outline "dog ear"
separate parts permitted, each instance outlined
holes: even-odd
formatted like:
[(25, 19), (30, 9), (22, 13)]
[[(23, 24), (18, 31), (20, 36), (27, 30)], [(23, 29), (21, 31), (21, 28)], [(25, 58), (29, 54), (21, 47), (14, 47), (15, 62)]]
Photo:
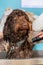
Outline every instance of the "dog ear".
[(3, 32), (3, 39), (7, 41), (7, 38), (10, 32), (10, 28), (9, 30), (7, 23), (4, 27)]
[(31, 32), (32, 30), (32, 25), (31, 20), (29, 23), (28, 21), (29, 29)]

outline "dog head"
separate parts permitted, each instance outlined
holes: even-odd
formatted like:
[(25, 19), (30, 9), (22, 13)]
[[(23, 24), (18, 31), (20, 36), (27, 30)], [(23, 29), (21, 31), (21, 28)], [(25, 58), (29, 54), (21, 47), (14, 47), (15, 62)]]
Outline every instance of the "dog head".
[(29, 19), (27, 15), (24, 11), (20, 10), (16, 9), (18, 10), (14, 10), (8, 17), (4, 26), (3, 34), (4, 40), (8, 40), (10, 42), (14, 42), (12, 43), (20, 41), (21, 40), (26, 38), (28, 34), (28, 31), (30, 31), (29, 23), (30, 23)]

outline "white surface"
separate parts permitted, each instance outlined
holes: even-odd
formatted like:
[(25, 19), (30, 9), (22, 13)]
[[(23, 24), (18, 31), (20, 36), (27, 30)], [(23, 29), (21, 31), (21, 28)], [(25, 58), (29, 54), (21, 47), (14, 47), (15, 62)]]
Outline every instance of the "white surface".
[(32, 26), (33, 30), (38, 31), (39, 31), (43, 30), (43, 13), (33, 22)]
[(22, 0), (21, 4), (22, 2), (22, 5), (20, 6), (25, 7), (29, 7), (30, 8), (32, 7), (35, 8), (33, 7), (37, 8), (41, 8), (39, 7), (43, 8), (43, 0)]
[(8, 60), (0, 60), (0, 65), (41, 65), (42, 64), (43, 65), (43, 59), (42, 58), (39, 58), (35, 59), (25, 59), (19, 60), (21, 59), (16, 60), (18, 59)]

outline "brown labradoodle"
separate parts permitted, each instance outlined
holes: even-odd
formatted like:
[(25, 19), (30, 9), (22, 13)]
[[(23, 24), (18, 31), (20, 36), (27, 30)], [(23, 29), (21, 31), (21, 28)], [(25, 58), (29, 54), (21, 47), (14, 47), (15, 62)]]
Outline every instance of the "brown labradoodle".
[(3, 36), (4, 40), (9, 41), (9, 48), (7, 54), (7, 58), (11, 58), (9, 59), (14, 58), (28, 58), (32, 57), (32, 50), (33, 44), (29, 42), (30, 41), (26, 39), (28, 39), (28, 35), (30, 30), (30, 24), (31, 20), (30, 22), (29, 19), (27, 15), (24, 11), (17, 9), (15, 10), (13, 10), (13, 11), (8, 17), (5, 23), (3, 32)]

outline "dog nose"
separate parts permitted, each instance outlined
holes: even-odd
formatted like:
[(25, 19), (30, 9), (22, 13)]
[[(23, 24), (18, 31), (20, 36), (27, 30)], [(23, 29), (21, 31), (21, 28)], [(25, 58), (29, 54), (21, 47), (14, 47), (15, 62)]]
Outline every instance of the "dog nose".
[(27, 26), (27, 23), (24, 23), (23, 26)]
[(28, 24), (26, 23), (24, 23), (23, 26), (23, 28), (27, 29), (28, 28)]

